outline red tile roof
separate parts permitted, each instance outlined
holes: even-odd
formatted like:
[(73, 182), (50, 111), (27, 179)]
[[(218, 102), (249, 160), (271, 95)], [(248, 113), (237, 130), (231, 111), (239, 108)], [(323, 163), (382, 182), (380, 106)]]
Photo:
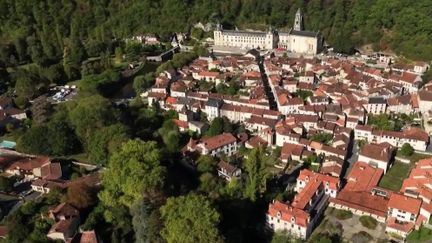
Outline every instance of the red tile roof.
[(407, 233), (411, 232), (414, 228), (414, 223), (410, 222), (401, 222), (396, 220), (396, 218), (392, 217), (388, 217), (386, 223), (387, 227), (394, 229)]
[(421, 205), (422, 201), (418, 199), (410, 197), (397, 193), (392, 193), (392, 194), (389, 201), (388, 206), (390, 208), (396, 209), (411, 213), (415, 215), (418, 215)]
[(382, 176), (384, 171), (382, 169), (373, 167), (364, 162), (357, 161), (353, 166), (347, 178), (347, 183), (344, 190), (351, 191), (370, 191), (374, 187), (378, 185), (378, 183)]
[(41, 156), (40, 157), (32, 158), (24, 158), (16, 161), (9, 166), (8, 169), (12, 170), (16, 169), (20, 168), (19, 169), (27, 171), (30, 171), (36, 168), (39, 168), (46, 164), (50, 163), (50, 159), (49, 157)]
[(371, 192), (361, 191), (351, 191), (344, 189), (335, 197), (337, 198), (330, 198), (329, 201), (336, 204), (345, 206), (350, 208), (377, 215), (381, 217), (386, 217), (387, 213), (388, 198), (383, 197), (371, 194)]
[(280, 216), (281, 220), (290, 222), (293, 217), (294, 219), (295, 224), (305, 227), (306, 227), (309, 222), (310, 217), (308, 213), (300, 209), (295, 208), (289, 205), (279, 201), (275, 201), (269, 205), (269, 208), (267, 214), (273, 217), (278, 217), (278, 215)]

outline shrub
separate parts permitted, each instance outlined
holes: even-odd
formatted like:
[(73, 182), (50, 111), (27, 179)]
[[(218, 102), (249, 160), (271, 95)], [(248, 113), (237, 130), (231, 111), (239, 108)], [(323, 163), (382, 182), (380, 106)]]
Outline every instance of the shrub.
[(373, 240), (373, 237), (371, 235), (364, 231), (360, 231), (360, 232), (354, 234), (351, 239), (353, 243), (364, 243), (369, 242)]
[(412, 146), (410, 144), (406, 143), (404, 144), (403, 145), (400, 150), (400, 154), (403, 156), (407, 157), (411, 156), (414, 152), (414, 150)]
[(369, 216), (361, 216), (359, 219), (360, 223), (365, 227), (369, 229), (375, 229), (378, 223), (377, 222), (375, 219)]
[(333, 209), (331, 213), (334, 216), (338, 219), (341, 220), (345, 220), (351, 218), (353, 215), (351, 211), (337, 209)]

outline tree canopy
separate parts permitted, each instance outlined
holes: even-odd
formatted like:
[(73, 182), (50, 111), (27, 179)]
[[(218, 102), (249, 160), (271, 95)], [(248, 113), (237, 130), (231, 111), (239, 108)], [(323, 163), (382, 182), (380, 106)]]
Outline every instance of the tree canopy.
[(164, 184), (166, 169), (160, 164), (161, 154), (155, 142), (144, 142), (138, 139), (128, 141), (122, 146), (120, 150), (114, 153), (109, 160), (108, 167), (103, 173), (102, 180), (103, 189), (99, 196), (104, 205), (111, 207), (122, 205), (130, 207), (136, 202), (145, 196), (153, 193), (161, 189)]
[(247, 173), (245, 190), (244, 193), (244, 197), (249, 199), (254, 202), (258, 197), (266, 188), (267, 179), (269, 175), (268, 166), (274, 161), (271, 157), (266, 154), (266, 150), (262, 147), (257, 147), (259, 148), (252, 149), (248, 154), (246, 159), (244, 163), (245, 169)]
[(166, 204), (160, 208), (164, 226), (162, 233), (163, 238), (169, 243), (179, 242), (188, 243), (200, 242), (207, 243), (221, 242), (221, 237), (217, 227), (220, 219), (220, 215), (214, 208), (209, 200), (205, 197), (201, 195), (189, 194), (184, 196), (168, 198)]

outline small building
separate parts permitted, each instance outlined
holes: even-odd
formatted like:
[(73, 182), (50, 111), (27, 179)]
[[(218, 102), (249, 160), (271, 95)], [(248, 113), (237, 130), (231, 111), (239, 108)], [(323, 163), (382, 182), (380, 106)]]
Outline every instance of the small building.
[(191, 138), (187, 145), (183, 148), (183, 152), (197, 152), (203, 155), (210, 155), (215, 156), (219, 154), (224, 154), (228, 156), (234, 155), (237, 151), (239, 145), (235, 136), (230, 133), (225, 133), (211, 137), (206, 137), (196, 140), (194, 140)]
[(365, 144), (361, 149), (358, 160), (367, 163), (373, 167), (379, 168), (383, 169), (384, 173), (385, 174), (387, 170), (391, 167), (390, 163), (392, 158), (394, 149), (393, 148), (390, 144), (386, 143), (381, 143), (383, 144)]
[(231, 181), (234, 178), (240, 178), (241, 174), (241, 169), (229, 163), (222, 160), (218, 163), (217, 170), (218, 172), (218, 176), (223, 178), (227, 180), (227, 181)]
[(382, 97), (371, 97), (368, 99), (368, 103), (364, 105), (364, 107), (369, 114), (382, 114), (386, 113), (387, 103), (386, 99)]
[(267, 224), (273, 231), (285, 231), (292, 236), (304, 240), (308, 238), (319, 221), (326, 207), (329, 198), (335, 198), (340, 188), (340, 183), (338, 178), (320, 174), (307, 170), (302, 170), (297, 180), (295, 191), (298, 192), (294, 199), (291, 203), (286, 203), (279, 201), (273, 201), (269, 206), (267, 213)]
[(65, 242), (69, 242), (72, 240), (76, 233), (79, 226), (79, 218), (69, 218), (71, 219), (61, 220), (55, 223), (50, 229), (47, 235), (48, 238), (52, 240), (61, 240)]

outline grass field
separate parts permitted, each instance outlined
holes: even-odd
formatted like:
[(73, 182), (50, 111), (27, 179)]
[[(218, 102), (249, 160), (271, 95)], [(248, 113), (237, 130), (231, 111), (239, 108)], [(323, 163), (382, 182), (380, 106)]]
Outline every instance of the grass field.
[(409, 234), (407, 238), (407, 242), (411, 243), (418, 242), (431, 242), (432, 236), (432, 230), (424, 227), (423, 226), (418, 230), (416, 230)]
[(409, 164), (405, 164), (401, 162), (396, 161), (393, 165), (382, 178), (379, 183), (379, 186), (388, 189), (392, 190), (397, 191), (401, 188), (403, 181), (403, 180), (407, 178), (412, 168), (413, 164), (413, 163)]

